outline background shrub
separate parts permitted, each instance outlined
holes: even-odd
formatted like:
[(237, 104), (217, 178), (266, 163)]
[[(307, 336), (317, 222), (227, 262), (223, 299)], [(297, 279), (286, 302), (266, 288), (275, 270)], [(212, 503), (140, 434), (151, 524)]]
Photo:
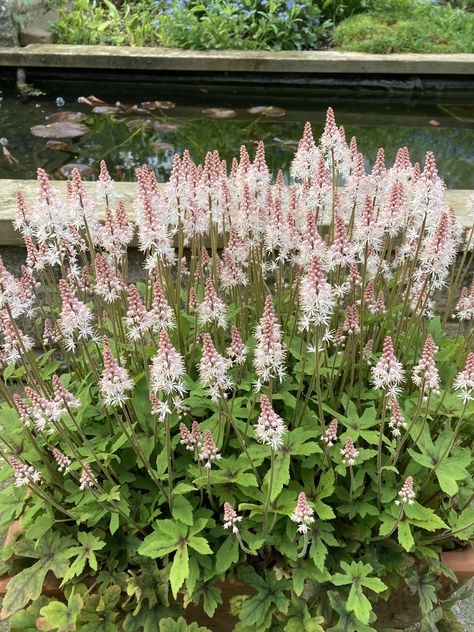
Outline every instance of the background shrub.
[(469, 53), (474, 51), (474, 14), (447, 6), (435, 5), (418, 5), (415, 9), (408, 1), (378, 8), (377, 3), (371, 12), (349, 18), (341, 23), (334, 29), (333, 38), (336, 47), (344, 50), (377, 53), (415, 52), (424, 53), (446, 53), (465, 52)]

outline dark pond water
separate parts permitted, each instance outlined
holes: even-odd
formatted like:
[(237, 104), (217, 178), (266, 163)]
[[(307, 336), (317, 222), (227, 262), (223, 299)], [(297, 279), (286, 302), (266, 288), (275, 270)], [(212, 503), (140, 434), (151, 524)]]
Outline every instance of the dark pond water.
[[(472, 173), (474, 158), (474, 116), (473, 99), (465, 94), (444, 92), (440, 98), (362, 94), (348, 91), (341, 95), (319, 89), (315, 91), (310, 88), (292, 91), (283, 86), (269, 92), (255, 87), (207, 87), (203, 84), (191, 88), (151, 84), (117, 82), (51, 81), (34, 83), (40, 94), (20, 97), (14, 85), (0, 82), (0, 144), (0, 178), (34, 178), (36, 168), (42, 166), (55, 179), (65, 179), (74, 166), (80, 165), (85, 179), (95, 179), (101, 158), (105, 160), (117, 180), (134, 180), (134, 168), (145, 163), (154, 168), (160, 181), (167, 180), (173, 154), (188, 148), (194, 160), (202, 161), (207, 150), (218, 149), (222, 157), (229, 160), (237, 155), (241, 144), (246, 144), (250, 151), (261, 138), (266, 142), (268, 164), (272, 170), (288, 169), (305, 121), (312, 121), (315, 137), (321, 134), (327, 105), (334, 107), (337, 122), (345, 127), (348, 139), (355, 135), (369, 167), (379, 147), (385, 147), (388, 162), (393, 159), (399, 146), (408, 145), (413, 160), (422, 161), (426, 150), (432, 150), (437, 158), (439, 170), (450, 188), (474, 188)], [(78, 98), (92, 95), (106, 103), (97, 105), (78, 102)], [(271, 106), (268, 111), (253, 113), (249, 110), (261, 106)], [(81, 134), (74, 137), (62, 137), (67, 132)], [(216, 112), (205, 112), (210, 108), (217, 108)], [(52, 123), (52, 129), (41, 127)], [(119, 100), (123, 107), (114, 106)]]

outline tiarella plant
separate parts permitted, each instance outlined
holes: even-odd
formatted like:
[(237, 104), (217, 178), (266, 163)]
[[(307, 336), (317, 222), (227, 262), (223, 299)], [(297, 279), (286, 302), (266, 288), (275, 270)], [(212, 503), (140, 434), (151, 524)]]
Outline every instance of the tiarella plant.
[[(464, 279), (473, 261), (474, 215), (471, 204), (470, 227), (464, 231), (449, 205), (431, 152), (422, 167), (411, 163), (408, 148), (401, 148), (390, 168), (381, 149), (369, 173), (354, 138), (348, 144), (330, 109), (319, 145), (307, 123), (286, 184), (282, 172), (273, 181), (260, 143), (253, 161), (242, 146), (239, 159), (227, 165), (213, 151), (202, 166), (193, 163), (188, 153), (175, 157), (170, 181), (161, 187), (146, 166), (138, 170), (133, 225), (103, 164), (94, 196), (75, 171), (62, 200), (40, 169), (37, 202), (29, 207), (20, 193), (15, 225), (24, 238), (28, 257), (18, 278), (0, 265), (2, 383), (1, 435), (4, 481), (13, 480), (0, 494), (4, 528), (20, 517), (19, 529), (2, 552), (2, 570), (12, 576), (2, 608), (13, 630), (154, 631), (203, 629), (176, 618), (198, 603), (212, 620), (227, 582), (238, 596), (230, 603), (238, 631), (370, 631), (381, 628), (382, 604), (403, 590), (419, 599), (424, 629), (433, 631), (451, 616), (440, 583), (453, 575), (440, 561), (439, 552), (468, 543), (474, 536), (472, 457), (474, 378), (473, 328), (474, 290)], [(143, 280), (131, 284), (127, 252), (135, 237), (144, 258)], [(63, 600), (40, 595), (55, 576), (64, 592)]]

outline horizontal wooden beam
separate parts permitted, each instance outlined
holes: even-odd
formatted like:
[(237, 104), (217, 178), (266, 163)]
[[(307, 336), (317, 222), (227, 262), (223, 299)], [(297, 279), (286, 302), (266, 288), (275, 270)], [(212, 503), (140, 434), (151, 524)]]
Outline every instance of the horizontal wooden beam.
[(154, 47), (96, 46), (46, 44), (31, 44), (23, 48), (0, 48), (0, 66), (55, 68), (84, 68), (98, 70), (130, 70), (211, 72), (332, 74), (339, 73), (395, 75), (408, 74), (431, 75), (474, 75), (474, 54), (422, 54), (408, 53), (388, 55), (338, 51), (277, 51), (207, 50), (201, 51)]
[[(0, 246), (22, 245), (21, 235), (13, 229), (12, 223), (15, 217), (16, 209), (16, 192), (21, 190), (28, 205), (34, 205), (37, 192), (37, 182), (32, 180), (1, 179), (0, 184)], [(468, 212), (468, 202), (474, 191), (456, 189), (458, 190), (448, 190), (446, 194), (449, 205), (454, 209), (462, 226), (469, 229), (472, 225), (473, 219)], [(129, 214), (133, 218), (133, 203), (136, 191), (136, 183), (118, 182), (116, 184), (118, 198), (122, 199)], [(66, 187), (66, 181), (53, 181), (52, 185), (60, 195), (65, 195)], [(84, 186), (91, 196), (95, 195), (97, 184), (93, 182), (84, 182)]]

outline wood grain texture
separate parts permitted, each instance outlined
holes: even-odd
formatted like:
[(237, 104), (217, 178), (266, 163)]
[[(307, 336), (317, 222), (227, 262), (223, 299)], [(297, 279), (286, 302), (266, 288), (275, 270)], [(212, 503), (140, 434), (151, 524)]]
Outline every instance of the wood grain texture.
[(31, 44), (23, 48), (0, 48), (0, 66), (88, 68), (99, 69), (201, 71), (290, 73), (311, 73), (326, 74), (341, 73), (398, 75), (403, 74), (444, 75), (474, 75), (474, 54), (419, 54), (409, 53), (385, 55), (338, 51), (255, 51), (217, 50), (194, 51), (169, 48), (36, 44)]

